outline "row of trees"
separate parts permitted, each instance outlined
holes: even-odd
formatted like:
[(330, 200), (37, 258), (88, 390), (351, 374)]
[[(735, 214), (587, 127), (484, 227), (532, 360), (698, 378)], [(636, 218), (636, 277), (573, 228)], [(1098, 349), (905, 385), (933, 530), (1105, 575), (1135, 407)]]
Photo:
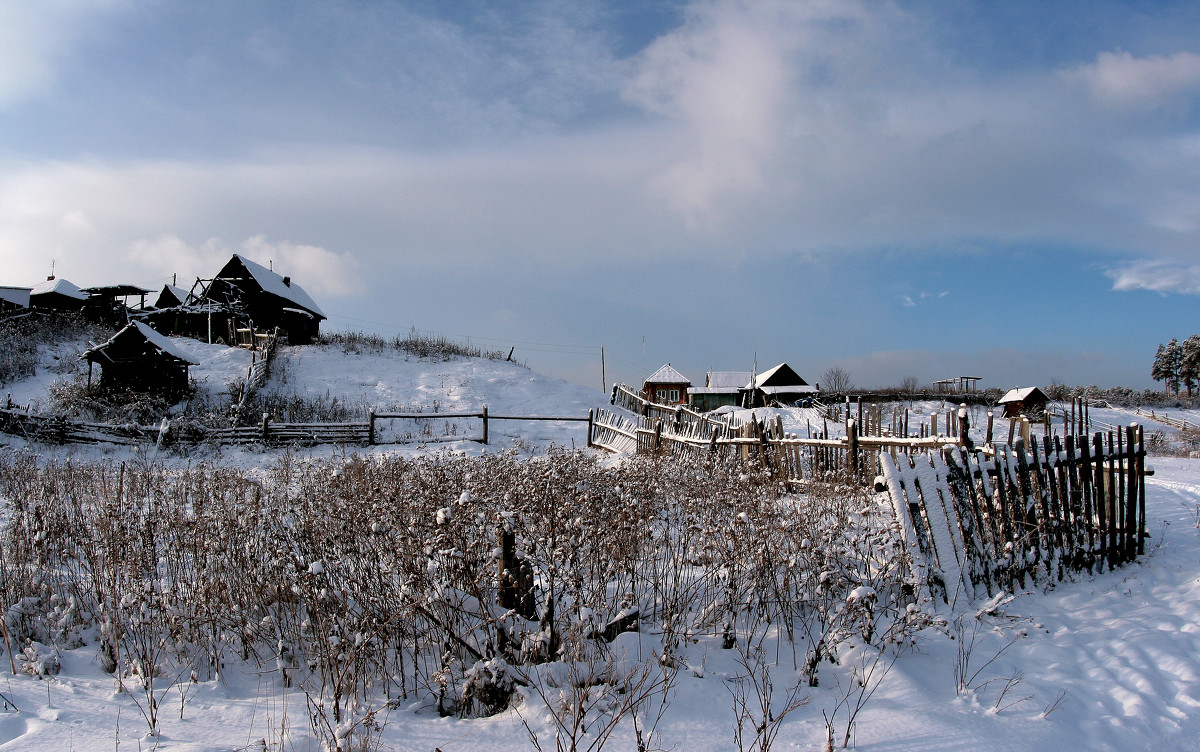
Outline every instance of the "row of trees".
[(1188, 396), (1192, 396), (1194, 388), (1200, 380), (1200, 334), (1193, 334), (1181, 343), (1174, 337), (1165, 345), (1159, 343), (1152, 368), (1151, 375), (1154, 380), (1163, 382), (1168, 392), (1179, 394), (1181, 386), (1185, 388)]

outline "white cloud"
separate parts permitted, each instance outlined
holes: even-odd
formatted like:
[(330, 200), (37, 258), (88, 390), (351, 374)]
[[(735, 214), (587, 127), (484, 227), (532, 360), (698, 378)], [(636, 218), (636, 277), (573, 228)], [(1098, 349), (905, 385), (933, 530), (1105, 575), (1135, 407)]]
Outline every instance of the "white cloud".
[(57, 63), (81, 37), (96, 23), (99, 16), (128, 6), (125, 0), (37, 0), (33, 3), (22, 0), (0, 0), (0, 108), (43, 90), (55, 81)]
[(1113, 289), (1119, 291), (1144, 290), (1162, 293), (1174, 293), (1200, 295), (1200, 265), (1179, 263), (1165, 260), (1139, 260), (1122, 265), (1106, 272), (1106, 276), (1113, 280)]
[(1182, 51), (1170, 56), (1155, 55), (1138, 58), (1125, 51), (1099, 53), (1095, 63), (1079, 66), (1063, 73), (1066, 79), (1083, 85), (1095, 101), (1107, 107), (1123, 109), (1141, 109), (1154, 107), (1180, 94), (1200, 90), (1200, 55)]

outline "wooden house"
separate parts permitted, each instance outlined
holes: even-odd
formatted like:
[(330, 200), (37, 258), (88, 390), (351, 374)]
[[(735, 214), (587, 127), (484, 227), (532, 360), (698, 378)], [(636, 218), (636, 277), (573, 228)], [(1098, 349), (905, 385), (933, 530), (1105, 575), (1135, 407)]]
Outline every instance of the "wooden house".
[(213, 306), (231, 312), (231, 319), (239, 325), (250, 325), (253, 329), (263, 331), (279, 328), (292, 344), (308, 344), (318, 336), (320, 322), (327, 318), (310, 296), (288, 276), (282, 276), (267, 268), (236, 253), (197, 296), (200, 307)]
[(88, 295), (66, 279), (58, 279), (52, 276), (45, 281), (30, 289), (30, 308), (42, 311), (64, 313), (78, 312), (82, 311), (88, 299)]
[(31, 288), (19, 287), (0, 287), (0, 319), (6, 318), (12, 315), (23, 313), (29, 310)]
[(739, 405), (741, 391), (749, 384), (753, 376), (752, 371), (711, 371), (706, 374), (704, 387), (691, 387), (687, 390), (689, 404), (695, 411), (706, 412), (725, 406)]
[(644, 381), (642, 392), (643, 399), (660, 404), (675, 405), (681, 405), (686, 403), (690, 380), (675, 369), (668, 363), (659, 369)]
[(753, 408), (773, 404), (788, 405), (816, 397), (818, 393), (817, 388), (810, 385), (784, 362), (756, 376), (741, 390), (740, 399), (742, 407)]
[(1010, 390), (998, 400), (997, 405), (1003, 406), (1005, 417), (1018, 417), (1022, 415), (1037, 417), (1043, 415), (1046, 407), (1050, 401), (1049, 397), (1038, 387), (1029, 387), (1027, 388), (1015, 388)]
[(99, 363), (101, 367), (100, 386), (104, 388), (123, 389), (160, 395), (173, 399), (181, 396), (188, 391), (188, 368), (197, 363), (179, 349), (171, 340), (140, 321), (133, 321), (104, 343), (86, 351), (80, 356), (89, 362), (88, 384), (92, 383), (92, 366)]

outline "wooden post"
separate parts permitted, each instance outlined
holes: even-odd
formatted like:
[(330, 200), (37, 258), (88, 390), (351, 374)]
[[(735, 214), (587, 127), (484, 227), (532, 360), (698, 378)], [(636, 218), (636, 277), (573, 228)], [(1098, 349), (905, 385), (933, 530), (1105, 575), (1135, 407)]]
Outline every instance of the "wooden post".
[(589, 448), (593, 447), (593, 439), (594, 417), (595, 410), (589, 408), (587, 430), (587, 447)]
[(966, 448), (971, 448), (973, 445), (969, 436), (970, 422), (967, 406), (964, 402), (960, 407), (958, 412), (959, 430), (958, 436), (960, 445)]
[(368, 409), (368, 445), (375, 445), (375, 412), (373, 407)]
[(652, 443), (652, 452), (657, 452), (661, 446), (662, 424), (662, 419), (656, 419), (655, 421), (653, 438)]
[(482, 436), (481, 443), (487, 445), (489, 441), (488, 412), (488, 407), (485, 403), (482, 408), (481, 414), (482, 422)]
[(987, 418), (986, 436), (985, 445), (991, 445), (993, 441), (994, 416), (994, 412), (988, 411)]
[(857, 477), (859, 468), (858, 448), (859, 444), (858, 438), (857, 423), (853, 418), (848, 418), (846, 424), (847, 446), (848, 458), (850, 470), (853, 476)]
[(261, 428), (261, 437), (264, 444), (267, 442), (269, 423), (269, 416), (265, 411), (262, 415)]
[(931, 412), (930, 435), (932, 437), (936, 437), (938, 434), (938, 414), (935, 412)]

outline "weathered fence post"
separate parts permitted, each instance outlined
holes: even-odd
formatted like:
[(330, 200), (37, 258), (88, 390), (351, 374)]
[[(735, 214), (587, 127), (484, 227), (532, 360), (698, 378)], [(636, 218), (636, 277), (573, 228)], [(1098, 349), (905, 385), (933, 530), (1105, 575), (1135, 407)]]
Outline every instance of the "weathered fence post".
[(264, 444), (267, 443), (269, 424), (269, 415), (265, 411), (262, 415), (261, 428), (261, 438)]
[(594, 414), (595, 410), (589, 408), (587, 430), (587, 442), (586, 446), (589, 448), (593, 447)]
[(482, 408), (481, 414), (482, 422), (482, 436), (481, 443), (487, 446), (489, 439), (488, 414), (488, 407), (485, 403)]
[(375, 412), (373, 407), (368, 409), (368, 445), (375, 445)]
[(961, 446), (968, 449), (972, 448), (973, 444), (969, 436), (970, 422), (967, 406), (964, 402), (960, 407), (958, 412), (959, 432), (958, 438)]
[(847, 418), (846, 426), (847, 444), (848, 460), (850, 471), (853, 476), (857, 477), (859, 469), (859, 463), (858, 450), (859, 446), (857, 424), (854, 418)]

